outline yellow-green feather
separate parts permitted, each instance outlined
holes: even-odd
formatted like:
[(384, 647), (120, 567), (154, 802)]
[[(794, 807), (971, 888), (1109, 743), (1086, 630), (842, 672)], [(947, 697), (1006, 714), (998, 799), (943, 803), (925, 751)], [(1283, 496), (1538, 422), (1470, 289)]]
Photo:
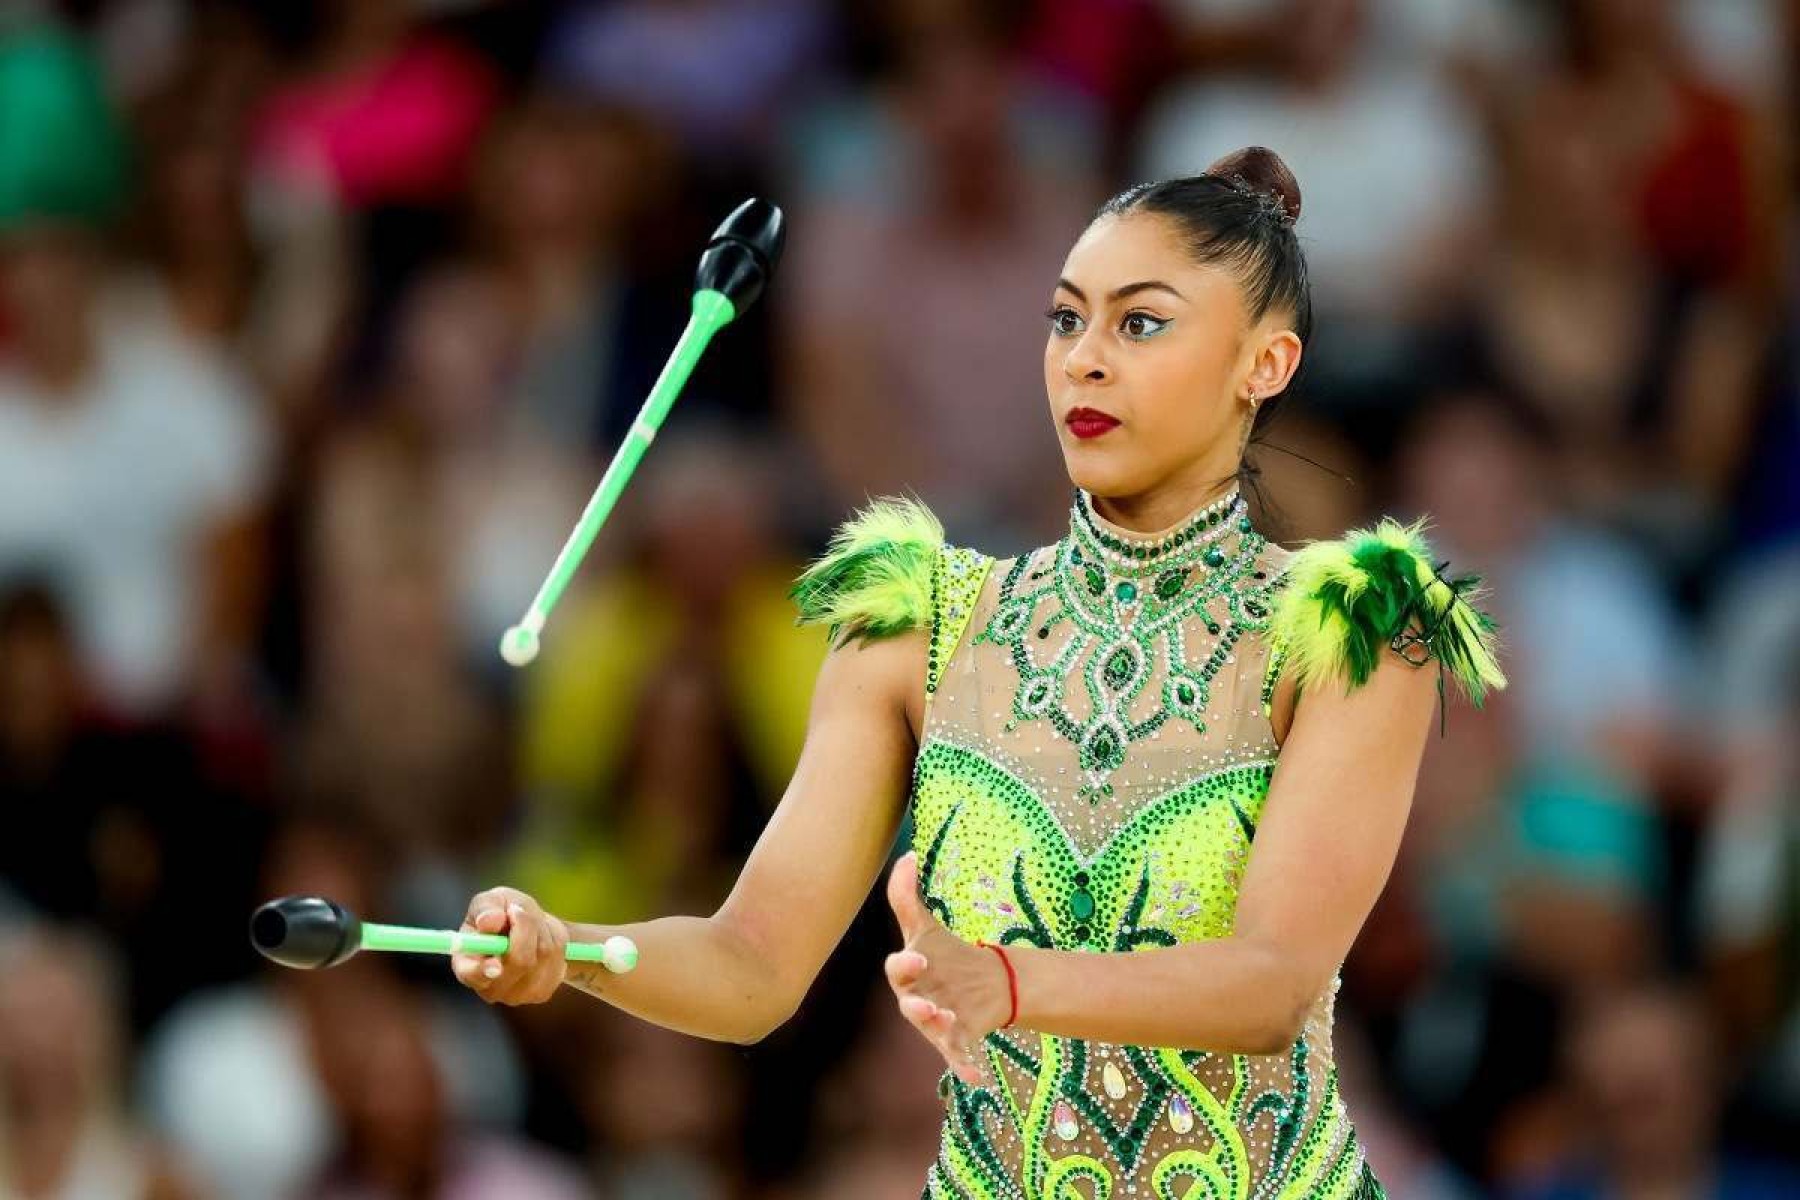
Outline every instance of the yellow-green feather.
[(879, 497), (840, 525), (833, 534), (826, 549), (798, 578), (788, 594), (799, 610), (797, 625), (827, 625), (830, 637), (840, 644), (855, 638), (880, 638), (929, 624), (931, 615), (933, 562), (944, 543), (944, 529), (934, 514), (921, 502), (911, 497)]
[(1328, 684), (1349, 688), (1366, 682), (1412, 604), (1411, 626), (1434, 631), (1428, 646), (1461, 691), (1479, 708), (1487, 691), (1503, 689), (1507, 681), (1498, 663), (1499, 637), (1494, 620), (1474, 603), (1483, 596), (1478, 575), (1441, 578), (1434, 572), (1432, 551), (1425, 534), (1429, 519), (1422, 516), (1408, 525), (1384, 516), (1373, 529), (1353, 529), (1340, 538), (1312, 542), (1292, 555), (1272, 611), (1267, 634), (1272, 650), (1264, 695), (1278, 672), (1291, 671), (1300, 689)]

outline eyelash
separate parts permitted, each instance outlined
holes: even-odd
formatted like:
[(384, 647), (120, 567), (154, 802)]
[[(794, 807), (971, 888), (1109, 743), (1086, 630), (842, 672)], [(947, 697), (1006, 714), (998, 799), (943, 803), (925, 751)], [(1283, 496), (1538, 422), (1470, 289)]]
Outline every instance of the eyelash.
[[(1156, 328), (1147, 333), (1138, 335), (1125, 334), (1134, 341), (1144, 341), (1156, 336), (1166, 329), (1171, 320), (1163, 318), (1157, 318), (1141, 310), (1132, 310), (1124, 315), (1121, 321), (1121, 327), (1135, 317), (1158, 324)], [(1069, 336), (1056, 327), (1056, 317), (1065, 312), (1073, 314), (1073, 310), (1065, 305), (1054, 305), (1044, 313), (1046, 319), (1051, 323), (1053, 336)]]

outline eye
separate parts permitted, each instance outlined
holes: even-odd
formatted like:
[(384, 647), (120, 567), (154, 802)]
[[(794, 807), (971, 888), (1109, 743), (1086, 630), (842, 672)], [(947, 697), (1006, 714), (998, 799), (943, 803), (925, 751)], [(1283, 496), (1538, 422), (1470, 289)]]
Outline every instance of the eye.
[(1136, 340), (1146, 340), (1162, 332), (1170, 323), (1168, 319), (1157, 318), (1145, 312), (1133, 312), (1126, 315), (1120, 326), (1127, 336)]
[[(1063, 337), (1072, 336), (1080, 332), (1080, 316), (1067, 306), (1057, 305), (1048, 310), (1044, 315), (1050, 323), (1053, 334)], [(1072, 327), (1070, 321), (1075, 322)]]

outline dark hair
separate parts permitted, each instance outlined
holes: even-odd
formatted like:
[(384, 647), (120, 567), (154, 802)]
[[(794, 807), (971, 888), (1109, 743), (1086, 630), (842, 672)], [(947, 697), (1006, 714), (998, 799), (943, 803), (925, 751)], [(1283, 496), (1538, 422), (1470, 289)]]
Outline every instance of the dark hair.
[[(1296, 179), (1278, 155), (1263, 146), (1250, 146), (1224, 156), (1198, 175), (1134, 185), (1101, 204), (1093, 219), (1143, 212), (1172, 218), (1184, 235), (1190, 255), (1199, 263), (1227, 266), (1240, 278), (1253, 323), (1272, 311), (1292, 312), (1295, 332), (1304, 344), (1311, 336), (1313, 319), (1308, 270), (1294, 226), (1301, 212), (1301, 193)], [(1252, 443), (1272, 418), (1279, 395), (1258, 404), (1251, 431)], [(1246, 489), (1260, 470), (1246, 459), (1237, 475)]]

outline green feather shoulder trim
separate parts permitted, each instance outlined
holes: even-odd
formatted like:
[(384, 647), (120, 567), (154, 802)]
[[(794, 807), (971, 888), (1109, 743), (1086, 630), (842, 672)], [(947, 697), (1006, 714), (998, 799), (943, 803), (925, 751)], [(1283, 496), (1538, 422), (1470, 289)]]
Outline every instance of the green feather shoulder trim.
[(903, 497), (881, 497), (836, 528), (825, 551), (798, 578), (788, 593), (798, 609), (797, 625), (828, 625), (830, 636), (838, 645), (855, 638), (881, 638), (928, 625), (932, 619), (934, 562), (944, 542), (944, 529), (936, 517), (921, 501)]
[(1440, 695), (1446, 668), (1458, 687), (1479, 708), (1488, 689), (1503, 689), (1507, 682), (1498, 662), (1499, 637), (1495, 620), (1474, 603), (1484, 594), (1478, 574), (1444, 578), (1424, 534), (1429, 518), (1423, 516), (1408, 526), (1384, 516), (1374, 529), (1353, 529), (1340, 538), (1313, 542), (1296, 551), (1287, 564), (1268, 625), (1271, 654), (1263, 691), (1266, 706), (1279, 671), (1291, 668), (1300, 688), (1334, 682), (1347, 688), (1363, 684), (1373, 672), (1383, 651), (1391, 648), (1419, 666), (1431, 657), (1440, 661)]

